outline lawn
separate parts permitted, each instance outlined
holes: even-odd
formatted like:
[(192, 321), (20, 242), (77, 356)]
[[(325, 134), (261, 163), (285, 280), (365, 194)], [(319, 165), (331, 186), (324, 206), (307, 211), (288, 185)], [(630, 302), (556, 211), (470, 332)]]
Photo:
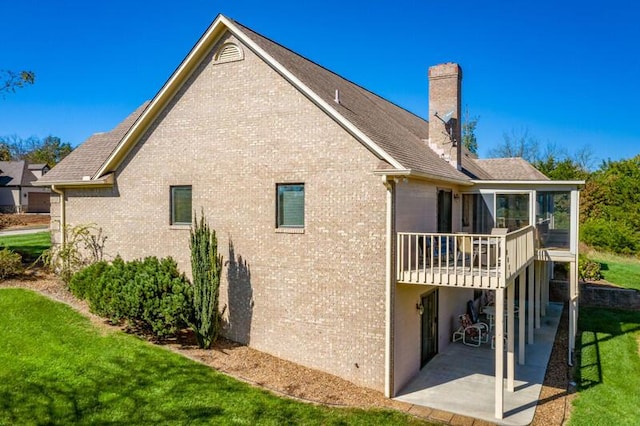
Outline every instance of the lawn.
[(640, 425), (640, 312), (593, 308), (580, 308), (579, 328), (582, 332), (577, 346), (581, 351), (578, 367), (578, 396), (575, 401), (570, 420), (570, 425)]
[(84, 317), (65, 305), (54, 302), (33, 292), (20, 289), (2, 289), (0, 293), (0, 417), (0, 424), (106, 424), (259, 424), (362, 424), (426, 424), (396, 411), (327, 408), (281, 398), (218, 373), (212, 369), (130, 335), (96, 328)]
[(49, 249), (51, 245), (50, 234), (49, 232), (38, 232), (38, 233), (18, 235), (0, 236), (0, 248), (7, 248), (21, 254), (26, 261), (32, 261), (38, 258), (44, 250)]
[(587, 257), (601, 264), (601, 271), (605, 279), (610, 282), (622, 287), (640, 290), (640, 259), (612, 254), (596, 252), (587, 253)]

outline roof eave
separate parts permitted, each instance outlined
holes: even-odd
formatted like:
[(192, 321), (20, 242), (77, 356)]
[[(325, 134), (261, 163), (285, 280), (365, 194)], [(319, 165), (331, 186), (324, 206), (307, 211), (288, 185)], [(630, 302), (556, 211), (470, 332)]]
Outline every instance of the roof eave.
[(472, 186), (473, 184), (471, 180), (451, 178), (409, 169), (379, 169), (374, 171), (374, 174), (379, 175), (383, 175), (395, 177), (403, 177), (412, 178), (420, 180), (426, 180), (436, 182), (440, 182), (465, 186)]
[(558, 185), (584, 185), (586, 181), (572, 181), (550, 180), (484, 180), (472, 179), (473, 184), (480, 184), (487, 185), (491, 184), (508, 185), (520, 184), (525, 185), (551, 185), (549, 186)]
[(82, 180), (74, 180), (52, 181), (37, 181), (33, 182), (33, 186), (45, 187), (52, 186), (63, 188), (87, 188), (108, 187), (112, 187), (115, 182), (115, 173), (108, 173), (98, 179)]

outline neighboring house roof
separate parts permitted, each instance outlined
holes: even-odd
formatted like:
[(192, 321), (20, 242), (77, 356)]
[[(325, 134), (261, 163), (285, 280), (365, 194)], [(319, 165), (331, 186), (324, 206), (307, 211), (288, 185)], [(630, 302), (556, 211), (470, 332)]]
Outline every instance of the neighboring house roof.
[(36, 164), (28, 164), (28, 169), (31, 170), (42, 170), (46, 167), (48, 167), (49, 166), (45, 163), (38, 163)]
[[(502, 179), (502, 169), (487, 162), (493, 171), (487, 169), (482, 161), (472, 158), (465, 149), (462, 161), (463, 172), (459, 171), (428, 146), (429, 126), (427, 121), (301, 56), (242, 25), (223, 16), (219, 15), (188, 55), (152, 100), (145, 103), (110, 132), (94, 134), (38, 181), (42, 184), (92, 184), (114, 171), (190, 76), (193, 70), (203, 59), (223, 34), (230, 32), (290, 83), (349, 132), (380, 159), (379, 170), (417, 173), (429, 178), (460, 183), (471, 183), (471, 179)], [(506, 176), (510, 180), (519, 180), (523, 178), (519, 173)], [(533, 179), (547, 179), (541, 173)], [(339, 102), (335, 101), (337, 90)]]
[(5, 187), (10, 186), (31, 186), (32, 182), (37, 180), (36, 176), (32, 173), (32, 170), (42, 170), (47, 164), (29, 164), (23, 160), (17, 161), (0, 161), (0, 185)]
[(490, 180), (529, 181), (542, 180), (546, 181), (551, 180), (528, 162), (522, 158), (518, 157), (513, 158), (474, 159), (475, 163), (490, 175), (490, 178), (484, 178), (484, 180)]
[(86, 180), (86, 176), (92, 177), (120, 142), (123, 137), (142, 113), (150, 102), (148, 100), (139, 107), (122, 122), (109, 132), (93, 134), (83, 143), (74, 150), (57, 165), (46, 174), (38, 180), (40, 182), (56, 182), (79, 181)]

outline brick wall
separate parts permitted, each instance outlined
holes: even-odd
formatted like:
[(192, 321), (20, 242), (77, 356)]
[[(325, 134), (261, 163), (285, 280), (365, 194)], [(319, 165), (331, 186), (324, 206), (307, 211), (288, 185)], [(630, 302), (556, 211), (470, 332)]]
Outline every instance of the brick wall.
[[(245, 47), (245, 60), (214, 65), (210, 54), (118, 169), (113, 189), (68, 190), (67, 223), (97, 223), (108, 237), (105, 251), (114, 257), (117, 253), (128, 259), (150, 255), (174, 257), (182, 270), (189, 271), (188, 229), (169, 225), (169, 186), (174, 185), (193, 185), (193, 210), (202, 210), (217, 233), (225, 267), (220, 305), (227, 305), (227, 334), (231, 338), (280, 357), (344, 377), (356, 383), (380, 390), (384, 389), (385, 235), (386, 193), (379, 177), (372, 174), (379, 160)], [(275, 185), (286, 182), (305, 183), (305, 228), (302, 234), (275, 232)], [(52, 202), (52, 228), (59, 216), (59, 202)]]

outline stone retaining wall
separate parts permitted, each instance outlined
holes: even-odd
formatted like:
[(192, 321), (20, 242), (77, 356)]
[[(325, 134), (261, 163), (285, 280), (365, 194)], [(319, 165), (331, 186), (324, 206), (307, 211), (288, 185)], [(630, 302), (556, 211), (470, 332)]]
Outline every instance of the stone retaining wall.
[[(611, 308), (627, 310), (640, 310), (640, 291), (637, 290), (611, 287), (587, 283), (580, 283), (580, 297), (579, 302), (580, 306)], [(568, 300), (569, 287), (568, 281), (552, 280), (550, 284), (550, 301), (564, 302)]]

